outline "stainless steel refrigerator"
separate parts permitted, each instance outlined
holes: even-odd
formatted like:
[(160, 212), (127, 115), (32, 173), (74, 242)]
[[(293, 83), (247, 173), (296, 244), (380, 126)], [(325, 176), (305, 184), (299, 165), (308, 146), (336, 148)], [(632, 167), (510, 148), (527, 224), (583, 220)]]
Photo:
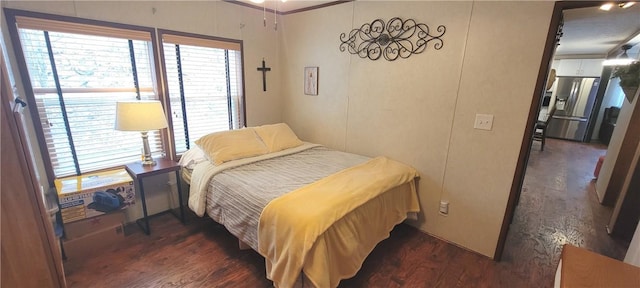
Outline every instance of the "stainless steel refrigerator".
[(547, 126), (547, 136), (549, 137), (579, 141), (584, 141), (585, 136), (595, 101), (596, 95), (601, 78), (569, 77), (558, 77), (558, 81), (555, 92), (556, 99), (555, 102), (555, 111), (551, 119), (549, 119)]

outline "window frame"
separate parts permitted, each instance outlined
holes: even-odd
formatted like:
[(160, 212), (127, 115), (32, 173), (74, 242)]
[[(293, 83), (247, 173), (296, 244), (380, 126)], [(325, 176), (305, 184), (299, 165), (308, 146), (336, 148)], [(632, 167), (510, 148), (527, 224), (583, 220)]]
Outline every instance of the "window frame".
[[(163, 79), (162, 84), (165, 97), (163, 99), (167, 115), (172, 115), (170, 99), (168, 94), (169, 88), (169, 81), (167, 81), (167, 73), (163, 41), (163, 35), (171, 35), (190, 38), (226, 42), (240, 45), (240, 63), (242, 79), (241, 80), (241, 84), (242, 96), (239, 102), (241, 112), (238, 116), (239, 120), (238, 127), (242, 127), (246, 126), (246, 97), (245, 80), (244, 57), (244, 48), (243, 41), (239, 40), (213, 36), (163, 29), (157, 29), (157, 38), (159, 41), (158, 46), (161, 70)], [(173, 159), (179, 159), (180, 155), (177, 154), (176, 144), (174, 135), (173, 124), (173, 117), (168, 117), (168, 123), (170, 136), (169, 139), (171, 146), (171, 152)]]
[[(45, 138), (44, 129), (40, 120), (38, 111), (34, 110), (37, 106), (35, 95), (28, 69), (24, 52), (21, 43), (17, 23), (17, 17), (36, 18), (46, 20), (58, 21), (81, 24), (128, 30), (139, 32), (148, 33), (150, 37), (151, 50), (152, 70), (152, 74), (156, 80), (153, 84), (153, 88), (157, 93), (158, 98), (163, 105), (166, 112), (168, 102), (164, 94), (165, 90), (162, 84), (162, 73), (160, 65), (161, 61), (158, 54), (158, 50), (159, 44), (155, 28), (97, 20), (28, 11), (7, 8), (3, 8), (8, 26), (9, 33), (19, 72), (25, 92), (25, 97), (29, 106), (34, 108), (28, 110), (34, 127), (37, 140), (49, 185), (53, 186), (53, 183), (56, 178)], [(171, 159), (175, 159), (175, 153), (172, 146), (167, 144), (171, 143), (168, 135), (174, 135), (169, 126), (168, 129), (161, 129), (160, 132), (162, 145), (165, 152)]]

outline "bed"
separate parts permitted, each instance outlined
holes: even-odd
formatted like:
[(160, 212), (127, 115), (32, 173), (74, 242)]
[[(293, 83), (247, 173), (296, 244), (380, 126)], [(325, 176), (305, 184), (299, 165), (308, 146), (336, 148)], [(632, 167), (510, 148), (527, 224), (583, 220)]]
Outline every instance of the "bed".
[(199, 216), (209, 215), (213, 220), (223, 225), (245, 245), (253, 249), (265, 257), (267, 276), (278, 287), (293, 287), (300, 284), (300, 279), (304, 279), (305, 287), (336, 287), (340, 280), (354, 276), (367, 256), (379, 242), (387, 238), (393, 227), (419, 211), (416, 189), (417, 172), (411, 167), (384, 157), (371, 158), (329, 149), (320, 145), (300, 141), (286, 124), (282, 123), (209, 134), (197, 141), (198, 147), (180, 160), (184, 167), (183, 180), (190, 184), (189, 207)]

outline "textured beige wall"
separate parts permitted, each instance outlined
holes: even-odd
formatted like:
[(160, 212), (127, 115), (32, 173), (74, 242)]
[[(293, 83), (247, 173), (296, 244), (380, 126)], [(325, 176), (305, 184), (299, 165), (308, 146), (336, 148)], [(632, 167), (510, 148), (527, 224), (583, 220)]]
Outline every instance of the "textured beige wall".
[(596, 184), (596, 192), (600, 203), (603, 200), (608, 186), (612, 176), (613, 170), (619, 154), (626, 133), (635, 107), (639, 97), (635, 97), (633, 103), (630, 103), (625, 96), (616, 124), (616, 128), (613, 132), (608, 146), (606, 155), (599, 174)]
[[(456, 239), (456, 242), (485, 254), (492, 255), (495, 249), (516, 167), (520, 147), (540, 65), (553, 5), (552, 3), (512, 2), (475, 2), (473, 10), (454, 123), (446, 170), (443, 198), (447, 198), (453, 203), (461, 203), (455, 210), (463, 213), (453, 213), (448, 220), (458, 228), (442, 230), (444, 238)], [(473, 129), (474, 113), (495, 114), (493, 130), (488, 132)]]
[[(357, 1), (327, 8), (285, 16), (281, 44), (283, 107), (283, 119), (305, 140), (369, 156), (386, 155), (412, 165), (420, 171), (419, 195), (423, 214), (414, 225), (427, 232), (491, 257), (494, 253), (510, 189), (554, 4), (549, 2), (499, 2)], [(443, 50), (434, 50), (431, 46), (422, 54), (390, 62), (384, 60), (372, 61), (339, 51), (339, 35), (378, 18), (387, 20), (395, 16), (414, 19), (435, 28), (438, 24), (447, 26)], [(306, 66), (319, 66), (319, 96), (304, 95), (302, 88), (302, 69)], [(485, 131), (472, 129), (476, 112), (495, 115), (493, 131)], [(449, 216), (439, 216), (437, 212), (440, 200), (450, 201)]]
[[(1, 6), (9, 8), (129, 24), (243, 40), (244, 48), (245, 86), (247, 113), (247, 125), (252, 126), (281, 121), (281, 97), (279, 82), (277, 78), (278, 64), (277, 43), (278, 33), (273, 29), (263, 27), (261, 11), (219, 1), (3, 1)], [(169, 180), (166, 174), (144, 180), (149, 214), (169, 209), (170, 203), (177, 207), (175, 179)], [(272, 69), (268, 74), (268, 92), (262, 92), (262, 74), (256, 71), (256, 67), (260, 66), (263, 58)], [(136, 201), (138, 206), (127, 210), (129, 221), (141, 217), (142, 213), (140, 201)], [(13, 51), (10, 47), (9, 54), (16, 82), (20, 83)], [(3, 36), (9, 47), (10, 42), (3, 13), (2, 22)], [(46, 178), (41, 162), (36, 159), (42, 178)], [(18, 91), (24, 96), (24, 88), (18, 84)], [(28, 127), (33, 127), (28, 116)], [(37, 143), (32, 143), (32, 147), (38, 149)], [(41, 179), (43, 185), (47, 185), (46, 179)], [(173, 193), (168, 193), (170, 189)]]
[(634, 235), (631, 241), (628, 249), (624, 259), (624, 262), (635, 266), (640, 267), (640, 223), (639, 223), (635, 230)]
[[(350, 57), (345, 57), (338, 49), (338, 35), (343, 27), (350, 27), (352, 13), (351, 4), (341, 4), (326, 8), (285, 16), (283, 20), (281, 41), (279, 50), (282, 70), (281, 76), (283, 96), (282, 108), (283, 112), (283, 118), (302, 139), (320, 143), (333, 148), (345, 150), (346, 123), (347, 119)], [(319, 82), (317, 96), (304, 95), (303, 84), (303, 72), (305, 66), (319, 66), (318, 78)]]

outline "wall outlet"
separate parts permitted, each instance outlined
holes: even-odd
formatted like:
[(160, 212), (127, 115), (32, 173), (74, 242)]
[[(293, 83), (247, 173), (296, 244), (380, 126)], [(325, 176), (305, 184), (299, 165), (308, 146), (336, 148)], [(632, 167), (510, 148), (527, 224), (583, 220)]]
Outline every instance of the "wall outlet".
[(486, 130), (492, 130), (492, 126), (494, 115), (488, 114), (476, 114), (475, 122), (474, 123), (474, 127), (475, 129)]
[(441, 201), (440, 204), (439, 209), (439, 213), (442, 215), (448, 215), (449, 206), (449, 202), (447, 201)]

